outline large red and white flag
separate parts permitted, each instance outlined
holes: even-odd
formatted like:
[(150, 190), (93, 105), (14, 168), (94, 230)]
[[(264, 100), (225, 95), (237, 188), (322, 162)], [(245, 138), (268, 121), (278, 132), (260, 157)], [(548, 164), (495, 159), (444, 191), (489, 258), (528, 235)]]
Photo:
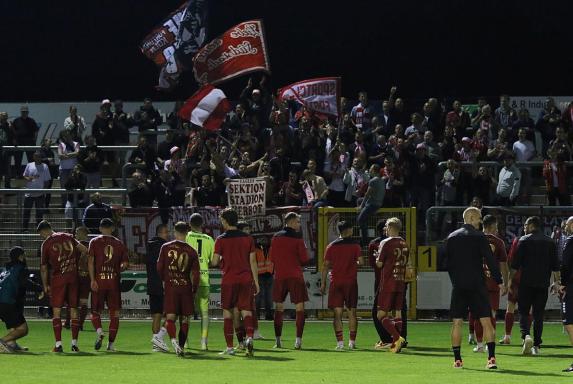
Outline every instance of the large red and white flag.
[(340, 86), (341, 79), (338, 77), (324, 77), (305, 80), (292, 84), (282, 88), (278, 91), (278, 96), (280, 100), (293, 100), (304, 106), (308, 109), (318, 113), (335, 116), (339, 116)]
[(262, 20), (251, 20), (239, 24), (207, 44), (197, 52), (193, 59), (194, 64), (193, 68), (196, 80), (201, 84), (216, 84), (244, 74), (262, 70), (270, 73), (270, 67), (264, 35)]
[(206, 85), (201, 88), (184, 103), (179, 112), (179, 117), (194, 124), (202, 127), (210, 131), (214, 131), (219, 129), (227, 114), (231, 110), (231, 106), (225, 95), (221, 90), (216, 88), (211, 85)]

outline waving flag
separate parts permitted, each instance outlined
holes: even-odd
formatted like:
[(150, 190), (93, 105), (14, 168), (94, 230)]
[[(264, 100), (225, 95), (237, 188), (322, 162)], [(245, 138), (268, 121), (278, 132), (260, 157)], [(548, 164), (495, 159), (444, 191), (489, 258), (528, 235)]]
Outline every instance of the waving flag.
[(141, 46), (142, 53), (161, 67), (158, 88), (167, 89), (177, 85), (180, 75), (184, 70), (192, 67), (192, 58), (202, 45), (205, 39), (207, 9), (206, 0), (189, 0), (168, 16), (166, 20), (143, 39)]
[(339, 116), (340, 84), (340, 77), (326, 77), (304, 80), (287, 86), (280, 89), (278, 93), (279, 99), (293, 100), (311, 110), (318, 113), (335, 116)]
[(214, 131), (219, 129), (227, 114), (231, 110), (231, 106), (222, 90), (216, 88), (211, 85), (206, 85), (199, 89), (194, 95), (189, 98), (181, 108), (179, 112), (179, 117), (194, 124), (202, 127), (210, 131)]
[(235, 77), (256, 71), (263, 71), (270, 72), (270, 66), (264, 36), (262, 20), (251, 20), (239, 24), (205, 45), (193, 58), (195, 79), (201, 84), (216, 84)]

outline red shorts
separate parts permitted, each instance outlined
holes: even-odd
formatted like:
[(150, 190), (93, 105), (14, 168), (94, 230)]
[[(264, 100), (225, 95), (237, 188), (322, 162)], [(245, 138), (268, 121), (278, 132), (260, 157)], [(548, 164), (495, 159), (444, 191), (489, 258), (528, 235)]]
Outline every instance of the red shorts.
[(492, 311), (496, 311), (499, 310), (500, 302), (500, 293), (499, 289), (497, 290), (489, 290), (488, 292), (490, 303), (490, 304)]
[(166, 286), (164, 294), (164, 304), (163, 309), (165, 314), (173, 314), (185, 316), (191, 316), (194, 312), (194, 295), (190, 286), (185, 288), (179, 287), (175, 288)]
[(91, 291), (90, 280), (89, 276), (79, 276), (79, 299), (82, 300), (87, 300), (89, 297)]
[(255, 293), (253, 283), (249, 281), (244, 283), (227, 283), (223, 282), (221, 285), (221, 309), (230, 310), (236, 307), (240, 310), (251, 311), (254, 309), (253, 304), (254, 300), (253, 299)]
[(51, 282), (50, 291), (51, 289), (50, 303), (53, 308), (59, 308), (63, 307), (65, 303), (71, 308), (78, 308), (78, 287), (79, 287), (77, 279), (73, 280), (67, 279), (53, 278)]
[(285, 301), (287, 294), (290, 294), (290, 301), (295, 304), (303, 302), (310, 300), (309, 299), (305, 282), (303, 278), (286, 278), (284, 279), (275, 279), (273, 283), (272, 296), (273, 302), (279, 303), (283, 303)]
[(99, 312), (103, 311), (105, 303), (109, 311), (121, 310), (121, 294), (120, 290), (116, 289), (105, 289), (99, 288), (97, 292), (92, 292), (91, 299), (91, 303), (92, 311)]
[(337, 283), (331, 282), (329, 289), (328, 298), (328, 306), (330, 309), (347, 307), (348, 308), (356, 308), (358, 299), (358, 290), (357, 281), (350, 282), (339, 282)]
[(386, 291), (382, 290), (378, 296), (378, 300), (377, 304), (379, 309), (385, 312), (396, 311), (400, 311), (403, 309), (404, 301), (404, 295), (405, 295), (404, 291)]

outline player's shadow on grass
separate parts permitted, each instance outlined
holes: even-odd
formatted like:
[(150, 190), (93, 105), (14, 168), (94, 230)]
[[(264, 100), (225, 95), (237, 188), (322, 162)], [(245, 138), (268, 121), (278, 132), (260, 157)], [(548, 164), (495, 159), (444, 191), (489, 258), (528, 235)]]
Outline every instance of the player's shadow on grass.
[(201, 353), (191, 353), (185, 355), (184, 359), (195, 360), (216, 361), (226, 360), (225, 359), (225, 357), (211, 354), (212, 355)]
[(99, 355), (105, 356), (116, 355), (137, 356), (141, 356), (150, 355), (153, 353), (147, 352), (143, 352), (123, 351), (119, 351), (111, 352), (101, 351), (103, 352), (96, 354)]
[[(507, 369), (503, 368), (504, 369), (492, 370), (485, 372), (490, 372), (493, 374), (504, 374), (520, 376), (546, 377), (563, 377), (563, 375), (555, 373), (544, 373), (528, 371)], [(484, 371), (483, 369), (469, 368), (464, 367), (463, 370), (475, 371), (483, 373)]]
[(446, 353), (451, 352), (451, 348), (443, 347), (427, 347), (407, 346), (409, 347), (402, 349), (405, 351), (423, 351), (440, 352), (444, 352)]
[[(255, 360), (274, 361), (276, 362), (283, 361), (291, 361), (295, 359), (291, 358), (285, 357), (272, 356), (268, 356), (257, 354), (256, 353), (254, 357), (253, 358)], [(244, 358), (248, 359), (252, 359), (251, 358), (246, 356)]]
[(303, 348), (302, 350), (303, 352), (307, 351), (312, 352), (318, 352), (325, 353), (323, 352), (332, 353), (343, 354), (346, 352), (353, 352), (349, 350), (345, 350), (339, 351), (341, 350), (335, 350), (334, 348), (330, 349), (322, 348)]

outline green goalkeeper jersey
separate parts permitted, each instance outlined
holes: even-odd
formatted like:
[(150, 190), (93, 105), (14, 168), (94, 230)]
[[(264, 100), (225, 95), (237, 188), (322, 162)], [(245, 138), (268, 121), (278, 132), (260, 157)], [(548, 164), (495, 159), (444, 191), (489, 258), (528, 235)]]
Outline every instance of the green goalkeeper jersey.
[(200, 279), (199, 286), (210, 286), (209, 279), (209, 264), (212, 258), (214, 250), (214, 242), (213, 238), (206, 234), (192, 231), (189, 231), (186, 237), (186, 242), (194, 249), (195, 249), (199, 257), (200, 273)]

